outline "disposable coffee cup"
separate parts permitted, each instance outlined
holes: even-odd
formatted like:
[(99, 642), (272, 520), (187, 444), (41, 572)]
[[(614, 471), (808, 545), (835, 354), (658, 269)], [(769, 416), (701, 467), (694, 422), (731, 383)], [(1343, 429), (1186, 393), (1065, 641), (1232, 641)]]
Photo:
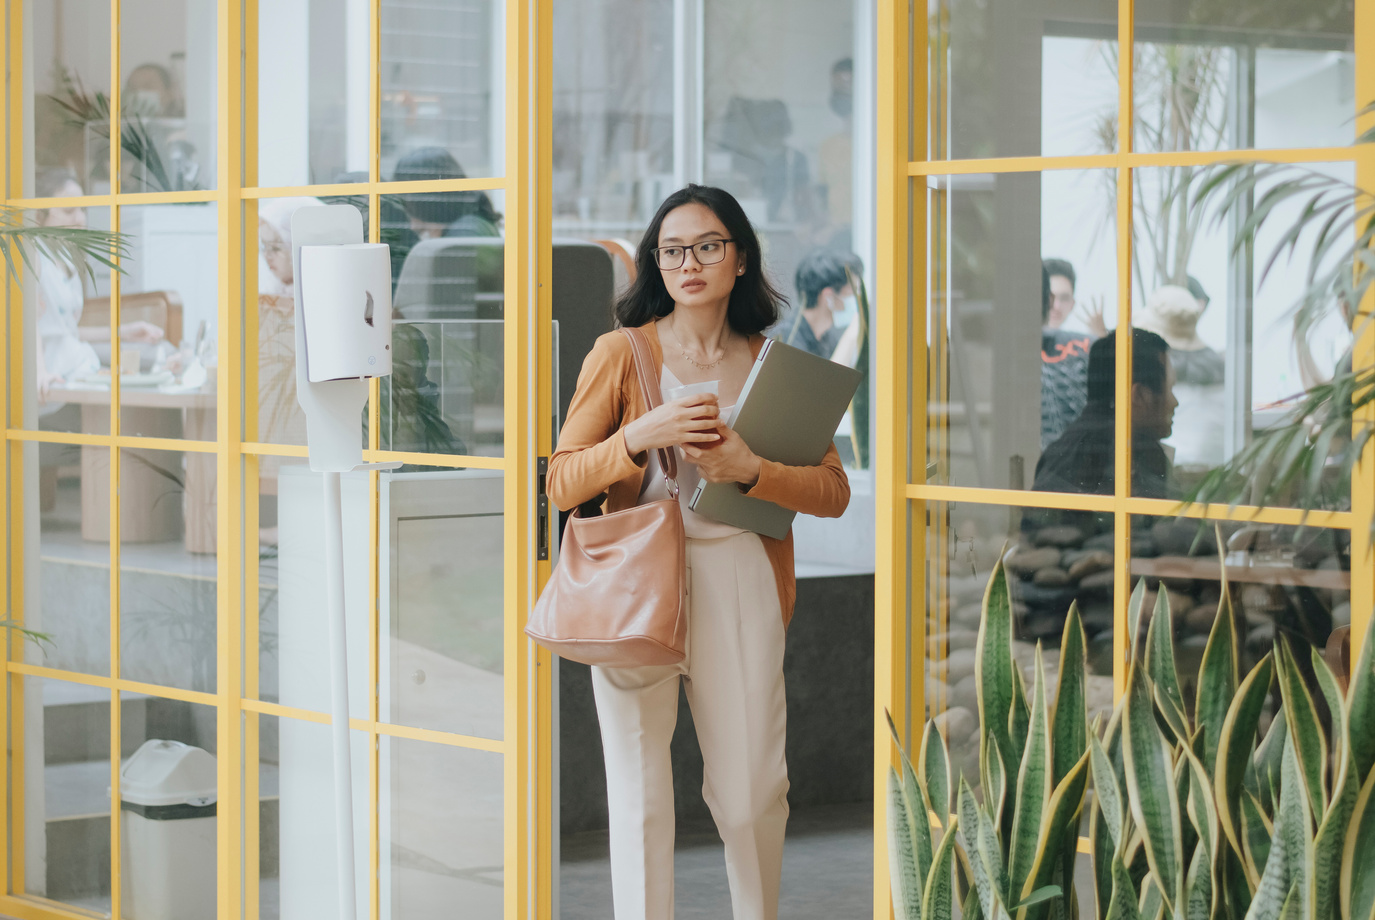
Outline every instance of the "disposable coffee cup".
[(668, 402), (686, 397), (708, 393), (719, 396), (719, 380), (712, 380), (703, 382), (683, 385), (669, 389), (666, 394)]
[[(713, 380), (698, 383), (688, 384), (668, 389), (665, 394), (668, 401), (673, 401), (681, 398), (708, 393), (719, 396), (719, 380)], [(700, 429), (700, 433), (715, 432), (715, 425), (708, 428)]]

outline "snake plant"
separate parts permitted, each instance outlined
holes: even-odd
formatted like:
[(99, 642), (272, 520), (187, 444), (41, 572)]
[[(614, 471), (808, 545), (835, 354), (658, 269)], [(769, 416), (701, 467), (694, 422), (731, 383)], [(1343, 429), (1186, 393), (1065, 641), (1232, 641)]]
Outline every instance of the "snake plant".
[[(926, 724), (914, 766), (899, 744), (901, 769), (891, 769), (887, 787), (893, 907), (899, 920), (952, 920), (962, 891), (964, 920), (1069, 920), (1085, 914), (1107, 920), (1375, 920), (1375, 642), (1366, 641), (1347, 690), (1315, 651), (1303, 654), (1283, 640), (1247, 674), (1240, 673), (1237, 623), (1225, 587), (1189, 702), (1175, 664), (1169, 592), (1159, 591), (1143, 635), (1144, 582), (1137, 585), (1127, 608), (1132, 647), (1124, 694), (1106, 726), (1086, 721), (1084, 631), (1072, 606), (1062, 636), (1058, 690), (1051, 701), (1039, 650), (1030, 689), (1012, 659), (1012, 605), (1001, 561), (987, 586), (975, 660), (981, 734), (979, 776), (951, 781), (947, 749), (933, 721)], [(1080, 903), (1072, 886), (1081, 825), (1087, 809), (1095, 891), (1090, 903)], [(1274, 699), (1274, 716), (1262, 727)]]

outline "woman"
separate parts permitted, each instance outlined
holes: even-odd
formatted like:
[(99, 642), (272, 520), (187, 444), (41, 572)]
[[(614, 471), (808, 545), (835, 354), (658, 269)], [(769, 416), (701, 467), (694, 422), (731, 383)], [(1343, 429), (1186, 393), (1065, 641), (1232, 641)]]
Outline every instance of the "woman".
[(735, 920), (770, 920), (776, 916), (788, 787), (784, 750), (786, 712), (782, 669), (785, 631), (795, 595), (791, 534), (780, 542), (701, 517), (686, 507), (699, 475), (710, 482), (735, 482), (747, 494), (808, 514), (839, 517), (849, 502), (849, 487), (834, 445), (818, 467), (789, 467), (760, 458), (720, 419), (738, 395), (783, 300), (765, 278), (757, 236), (736, 199), (721, 189), (690, 185), (667, 198), (651, 221), (637, 256), (637, 280), (615, 305), (619, 324), (643, 329), (664, 392), (682, 384), (717, 381), (718, 393), (683, 397), (648, 411), (638, 388), (629, 342), (619, 331), (600, 337), (584, 364), (549, 471), (549, 496), (563, 510), (604, 498), (607, 512), (662, 499), (668, 494), (653, 451), (667, 446), (679, 449), (679, 497), (683, 507), (689, 574), (688, 655), (679, 666), (591, 670), (607, 766), (614, 907), (617, 920), (665, 920), (673, 915), (674, 811), (669, 745), (675, 727), (679, 680), (684, 678), (705, 763), (704, 794), (724, 842)]

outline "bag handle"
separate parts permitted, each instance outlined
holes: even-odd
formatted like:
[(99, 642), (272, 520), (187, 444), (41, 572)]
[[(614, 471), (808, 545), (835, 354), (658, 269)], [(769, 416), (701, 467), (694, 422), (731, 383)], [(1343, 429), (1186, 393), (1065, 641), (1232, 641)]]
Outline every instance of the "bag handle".
[[(648, 344), (644, 335), (639, 328), (622, 327), (622, 331), (630, 341), (642, 394), (650, 412), (662, 403), (658, 381), (653, 378), (652, 362), (649, 356)], [(672, 448), (658, 448), (658, 452), (666, 486), (670, 495), (676, 499), (678, 495), (676, 453)]]

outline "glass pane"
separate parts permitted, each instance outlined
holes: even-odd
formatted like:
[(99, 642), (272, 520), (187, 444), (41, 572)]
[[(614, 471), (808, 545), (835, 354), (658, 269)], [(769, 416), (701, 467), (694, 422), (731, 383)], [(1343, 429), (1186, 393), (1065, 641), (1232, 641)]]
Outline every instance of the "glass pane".
[(503, 757), (499, 754), (381, 736), (382, 798), (379, 802), (382, 908), (382, 918), (443, 916), (452, 913), (454, 905), (461, 904), (464, 918), (498, 918), (503, 915), (504, 879), (504, 810)]
[[(1117, 272), (1112, 227), (1116, 196), (1108, 170), (931, 178), (928, 183), (929, 380), (928, 481), (961, 486), (1112, 493), (1114, 337), (1105, 333), (1115, 325)], [(1049, 451), (1072, 425), (1092, 430), (1092, 476), (1077, 470), (1068, 474)]]
[(214, 693), (216, 686), (217, 563), (214, 454), (124, 448), (121, 452), (120, 527), (120, 603), (121, 677), (193, 690)]
[[(591, 238), (622, 237), (635, 241), (674, 182), (674, 80), (672, 68), (662, 65), (674, 55), (672, 0), (566, 0), (553, 6), (553, 183), (555, 235)], [(596, 47), (595, 55), (582, 51)]]
[(367, 181), (371, 140), (369, 135), (371, 19), (369, 5), (339, 0), (277, 2), (258, 5), (258, 185), (265, 187)]
[(110, 862), (110, 691), (43, 678), (22, 678), (23, 757), (13, 759), (11, 801), (23, 803), (24, 876), (13, 878), (13, 889), (108, 915), (111, 905)]
[(105, 676), (109, 674), (110, 645), (109, 464), (108, 448), (47, 443), (24, 445), (24, 475), (11, 493), (13, 502), (25, 504), (24, 552), (29, 563), (24, 583), (24, 626), (48, 637), (24, 642), (23, 658), (33, 664)]
[(1058, 676), (1060, 642), (1069, 605), (1077, 602), (1087, 638), (1089, 719), (1112, 711), (1113, 549), (1110, 515), (1105, 515), (1107, 527), (1096, 532), (1057, 520), (1052, 512), (968, 503), (928, 502), (926, 522), (927, 557), (932, 565), (927, 598), (916, 603), (910, 627), (917, 643), (921, 641), (920, 610), (930, 610), (925, 627), (925, 667), (912, 678), (925, 674), (928, 715), (943, 729), (951, 751), (953, 773), (978, 778), (978, 708), (974, 672), (976, 639), (982, 620), (983, 596), (993, 567), (1004, 548), (1013, 608), (1013, 654), (1030, 688), (1033, 679), (1035, 645), (1041, 642), (1049, 692)]
[[(250, 367), (256, 362), (257, 395), (256, 414), (250, 406), (245, 408), (245, 430), (247, 438), (258, 442), (302, 445), (306, 443), (305, 417), (296, 394), (294, 274), (290, 225), (292, 215), (298, 208), (321, 205), (322, 199), (306, 197), (261, 199), (256, 205), (258, 236), (256, 348), (245, 348), (245, 359)], [(366, 212), (366, 197), (362, 197), (363, 207)]]
[(1189, 521), (1134, 517), (1134, 533), (1146, 536), (1132, 541), (1132, 579), (1147, 579), (1149, 610), (1154, 610), (1155, 594), (1163, 586), (1168, 595), (1175, 632), (1177, 666), (1188, 706), (1192, 707), (1202, 655), (1219, 609), (1222, 588), (1217, 536), (1220, 531), (1235, 622), (1241, 640), (1243, 673), (1271, 651), (1280, 637), (1293, 644), (1299, 661), (1308, 661), (1308, 646), (1323, 654), (1336, 630), (1350, 627), (1351, 544), (1349, 531), (1306, 527)]
[[(24, 337), (23, 350), (25, 363), (23, 427), (31, 429), (104, 434), (109, 432), (109, 367), (110, 361), (109, 268), (93, 260), (77, 257), (75, 262), (37, 252), (32, 259), (32, 267), (23, 267), (25, 327), (33, 333)], [(110, 209), (103, 208), (52, 208), (28, 212), (28, 220), (44, 227), (110, 229)]]
[[(258, 655), (257, 686), (244, 689), (247, 696), (274, 702), (280, 701), (279, 677), (281, 668), (279, 640), (281, 588), (279, 567), (282, 497), (280, 493), (283, 477), (301, 474), (309, 475), (306, 459), (261, 456), (257, 458), (259, 490), (257, 547), (258, 589), (256, 608), (258, 638), (255, 648), (245, 647), (245, 656)], [(251, 617), (255, 614), (245, 601), (245, 617)], [(248, 535), (249, 546), (253, 545), (254, 535)], [(314, 550), (317, 554), (322, 551), (322, 547)]]
[[(122, 264), (126, 273), (121, 280), (121, 432), (126, 435), (214, 440), (216, 436), (215, 407), (219, 293), (218, 276), (217, 207), (215, 203), (127, 207), (120, 209), (122, 231), (130, 236), (130, 256)], [(108, 299), (90, 306), (104, 306), (108, 323)]]
[(1293, 0), (1194, 8), (1183, 16), (1179, 5), (1163, 0), (1144, 0), (1136, 4), (1135, 95), (1135, 148), (1142, 151), (1235, 149), (1256, 147), (1335, 146), (1350, 144), (1354, 137), (1354, 15), (1351, 1), (1319, 5)]
[[(1200, 204), (1196, 196), (1215, 171), (1187, 168), (1137, 169), (1134, 225), (1133, 323), (1155, 335), (1138, 344), (1134, 366), (1133, 422), (1138, 464), (1158, 470), (1155, 481), (1134, 474), (1134, 494), (1153, 497), (1190, 496), (1208, 474), (1260, 438), (1275, 438), (1300, 418), (1329, 416), (1332, 410), (1304, 405), (1302, 397), (1349, 371), (1351, 339), (1343, 300), (1333, 284), (1351, 277), (1350, 251), (1339, 248), (1314, 257), (1314, 246), (1328, 215), (1349, 216), (1353, 196), (1351, 164), (1313, 164), (1280, 168), (1258, 178), (1249, 195), (1242, 184), (1236, 206), (1222, 212), (1220, 202), (1230, 183)], [(1317, 507), (1347, 507), (1349, 473), (1342, 459), (1350, 432), (1338, 431), (1314, 466)], [(1275, 483), (1285, 479), (1284, 471), (1251, 469), (1235, 480), (1223, 500), (1294, 506), (1304, 501), (1299, 486), (1267, 488), (1267, 474)], [(1282, 194), (1254, 232), (1241, 234), (1254, 204), (1269, 193)], [(1313, 219), (1305, 210), (1314, 192), (1323, 191), (1332, 209)], [(1293, 312), (1299, 307), (1310, 321), (1300, 329)], [(1291, 229), (1298, 229), (1291, 254), (1285, 236)]]
[[(247, 755), (244, 780), (245, 792), (245, 812), (247, 897), (256, 889), (260, 920), (322, 916), (339, 916), (335, 802), (331, 728), (327, 725), (246, 713), (244, 742)], [(358, 905), (368, 904), (368, 837), (369, 831), (368, 734), (355, 731), (351, 733), (356, 893)]]
[(24, 68), (27, 95), (32, 94), (32, 108), (25, 106), (25, 135), (32, 144), (32, 158), (25, 176), (24, 196), (65, 197), (86, 194), (105, 194), (110, 190), (109, 171), (110, 14), (109, 0), (72, 0), (62, 3), (36, 2), (24, 3)]
[(392, 246), (394, 278), (393, 374), (381, 382), (380, 447), (402, 451), (500, 456), (504, 435), (504, 242), (495, 225), (481, 215), (491, 212), (491, 200), (485, 192), (439, 192), (382, 198), (381, 237)]
[[(217, 899), (214, 881), (216, 871), (218, 802), (216, 707), (156, 697), (122, 694), (121, 862), (120, 866), (122, 915), (128, 917), (215, 917)], [(167, 773), (176, 769), (175, 798), (166, 787)]]
[(505, 91), (505, 3), (497, 0), (381, 0), (381, 166), (383, 175), (397, 181), (426, 179), (499, 176), (504, 173)]
[[(331, 703), (327, 612), (324, 603), (324, 506), (322, 474), (312, 473), (304, 461), (292, 459), (277, 467), (275, 533), (269, 528), (259, 534), (260, 578), (264, 592), (259, 645), (261, 697), (286, 705), (328, 713)], [(369, 544), (369, 473), (359, 471), (341, 476), (347, 645), (351, 716), (368, 719), (370, 570), (376, 553)]]
[(943, 0), (931, 5), (929, 59), (930, 159), (1105, 153), (1113, 148), (1117, 113), (1116, 59), (1117, 3), (1106, 0), (1076, 3), (1071, 16), (1044, 4), (1019, 3), (1014, 0)]
[(121, 192), (155, 192), (212, 189), (216, 183), (216, 113), (217, 109), (216, 4), (213, 0), (124, 0), (120, 8), (122, 104), (121, 146)]
[(495, 739), (503, 738), (504, 693), (502, 476), (498, 471), (448, 470), (440, 472), (384, 474), (381, 478), (383, 544), (378, 550), (383, 632), (381, 660), (380, 709), (383, 720)]

